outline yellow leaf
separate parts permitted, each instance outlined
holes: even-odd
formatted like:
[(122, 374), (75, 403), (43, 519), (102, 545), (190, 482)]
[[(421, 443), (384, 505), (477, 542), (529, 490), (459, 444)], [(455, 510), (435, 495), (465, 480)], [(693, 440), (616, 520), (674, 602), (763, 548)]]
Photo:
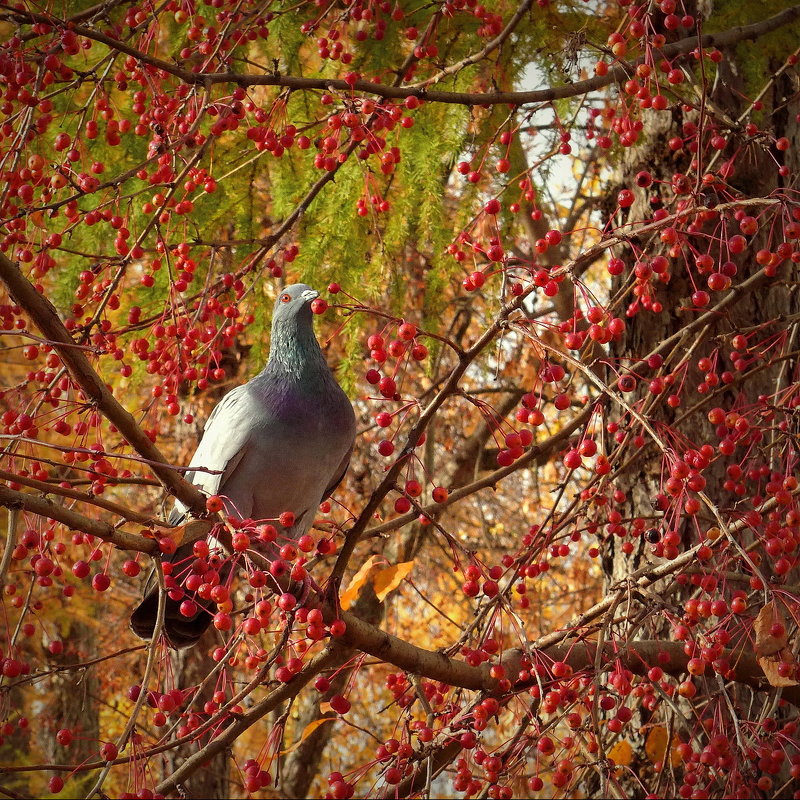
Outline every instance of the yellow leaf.
[(363, 564), (351, 581), (348, 587), (340, 596), (339, 602), (342, 609), (348, 610), (357, 597), (361, 589), (369, 579), (373, 570), (377, 568), (376, 566), (381, 557), (377, 555), (373, 555)]
[(625, 740), (620, 740), (607, 752), (608, 758), (613, 760), (617, 766), (629, 766), (633, 760), (633, 751), (631, 745)]
[(399, 586), (404, 579), (411, 571), (414, 565), (413, 561), (400, 563), (377, 572), (373, 579), (373, 583), (376, 594), (379, 600), (383, 601), (388, 594)]
[[(308, 724), (305, 728), (299, 740), (290, 747), (283, 751), (282, 751), (281, 755), (286, 755), (294, 750), (306, 739), (310, 736), (313, 731), (320, 727), (323, 723), (334, 721), (336, 717), (325, 717), (316, 720)], [(321, 705), (329, 705), (326, 703), (322, 703)]]
[(667, 730), (665, 726), (656, 726), (649, 731), (645, 744), (645, 751), (650, 761), (654, 763), (663, 760), (667, 745), (668, 739)]
[[(667, 745), (668, 734), (666, 726), (656, 726), (649, 731), (645, 744), (645, 751), (651, 763), (664, 762)], [(670, 760), (673, 767), (678, 767), (681, 763), (682, 759), (676, 748), (680, 741), (676, 736), (673, 736), (670, 751)]]

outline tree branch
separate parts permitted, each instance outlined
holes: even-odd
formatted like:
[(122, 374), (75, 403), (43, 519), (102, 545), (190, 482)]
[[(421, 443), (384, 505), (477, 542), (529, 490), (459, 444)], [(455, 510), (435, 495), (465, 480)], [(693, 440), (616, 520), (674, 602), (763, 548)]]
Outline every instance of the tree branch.
[(493, 341), (495, 336), (505, 327), (510, 314), (522, 307), (525, 298), (534, 291), (535, 287), (531, 286), (500, 309), (494, 321), (468, 350), (460, 353), (458, 362), (449, 374), (434, 398), (430, 401), (408, 433), (403, 449), (385, 475), (379, 486), (375, 489), (354, 524), (348, 531), (331, 574), (331, 579), (335, 581), (341, 580), (350, 557), (364, 530), (385, 496), (391, 490), (408, 458), (413, 452), (422, 434), (437, 411), (449, 396), (453, 394), (461, 378), (478, 355)]
[(288, 682), (269, 693), (268, 696), (240, 715), (223, 731), (199, 751), (184, 761), (182, 765), (156, 787), (155, 792), (166, 794), (176, 789), (184, 779), (198, 769), (215, 755), (229, 747), (250, 727), (272, 710), (293, 697), (312, 679), (321, 672), (336, 665), (338, 658), (338, 647), (334, 645), (327, 648), (313, 659)]
[(156, 520), (152, 516), (140, 513), (114, 502), (70, 488), (65, 488), (56, 484), (18, 475), (4, 470), (0, 470), (0, 479), (11, 483), (15, 482), (40, 491), (45, 495), (52, 494), (87, 503), (96, 507), (101, 508), (126, 520), (148, 526), (153, 524), (166, 525), (163, 521)]
[(42, 496), (16, 491), (0, 484), (0, 505), (9, 508), (19, 508), (62, 523), (72, 530), (78, 530), (101, 539), (123, 550), (136, 551), (152, 555), (159, 554), (159, 549), (156, 541), (120, 530), (108, 523), (92, 519), (56, 503)]
[(481, 50), (468, 56), (420, 82), (411, 86), (416, 87), (426, 87), (439, 82), (449, 75), (454, 75), (463, 69), (484, 59), (503, 44), (510, 36), (519, 24), (526, 13), (530, 10), (533, 0), (524, 0), (499, 34), (485, 45)]
[[(317, 674), (336, 665), (339, 660), (335, 644), (313, 658), (292, 680), (276, 689), (246, 712), (237, 716), (230, 726), (213, 739), (156, 788), (157, 792), (166, 793), (175, 789), (185, 778), (206, 761), (227, 747), (245, 731), (272, 710), (295, 695)], [(600, 655), (601, 671), (611, 664), (620, 663), (635, 674), (644, 675), (651, 665), (658, 664), (667, 673), (674, 676), (686, 674), (689, 657), (685, 654), (682, 643), (657, 640), (636, 640), (629, 642), (611, 641), (604, 644)], [(556, 644), (537, 649), (532, 647), (531, 657), (516, 649), (504, 651), (499, 662), (518, 669), (526, 657), (540, 663), (563, 661), (575, 672), (594, 668), (597, 658), (597, 645), (593, 642), (581, 641)], [(758, 690), (770, 689), (754, 654), (748, 651), (749, 643), (743, 642), (738, 648), (723, 650), (721, 657), (729, 661), (731, 668), (728, 680), (748, 685)], [(77, 770), (71, 765), (47, 765), (47, 769), (60, 771), (85, 771), (105, 767), (105, 762), (92, 762), (80, 766)], [(782, 688), (781, 698), (800, 708), (800, 686)], [(453, 739), (448, 735), (446, 741), (429, 747), (421, 755), (428, 758), (439, 749), (453, 745)], [(35, 770), (32, 766), (0, 766), (0, 774)], [(474, 673), (489, 676), (490, 665), (485, 664), (478, 667), (465, 667)], [(127, 759), (115, 759), (117, 764), (146, 757), (147, 753), (138, 753)], [(530, 681), (523, 683), (516, 680), (515, 691), (521, 691), (532, 685)], [(496, 682), (491, 678), (486, 692), (496, 688)], [(448, 660), (443, 654), (425, 651), (432, 656)], [(436, 680), (440, 678), (422, 673), (426, 677)], [(463, 687), (481, 689), (480, 685)], [(338, 642), (345, 644), (343, 636)]]
[(197, 513), (205, 512), (205, 498), (199, 490), (183, 478), (169, 463), (140, 427), (134, 418), (116, 399), (94, 369), (82, 350), (75, 347), (76, 343), (63, 324), (54, 306), (24, 276), (17, 265), (4, 254), (0, 252), (0, 278), (5, 284), (13, 300), (25, 311), (58, 353), (70, 375), (89, 401), (111, 421), (139, 455), (148, 460), (151, 470), (168, 491)]
[[(275, 86), (298, 90), (339, 91), (350, 95), (354, 91), (392, 99), (402, 99), (412, 96), (431, 102), (466, 105), (494, 105), (501, 104), (522, 105), (546, 102), (583, 95), (628, 78), (639, 64), (644, 63), (645, 57), (612, 68), (605, 75), (545, 89), (527, 91), (483, 92), (454, 92), (429, 90), (424, 86), (394, 86), (358, 80), (351, 84), (343, 80), (323, 78), (304, 78), (273, 73), (258, 75), (232, 72), (196, 73), (159, 58), (154, 57), (96, 30), (80, 25), (70, 24), (70, 28), (77, 34), (104, 44), (114, 50), (124, 53), (192, 85), (235, 84), (241, 86)], [(757, 38), (800, 19), (800, 5), (791, 7), (764, 20), (717, 33), (686, 37), (655, 52), (653, 56), (670, 59), (689, 53), (697, 48), (728, 47), (743, 41)], [(66, 22), (49, 15), (9, 9), (6, 16), (18, 22), (66, 26)], [(458, 68), (458, 64), (442, 71), (448, 75), (448, 69)]]
[[(619, 665), (635, 674), (644, 675), (652, 665), (657, 665), (673, 677), (686, 674), (689, 657), (684, 651), (682, 643), (658, 640), (638, 640), (629, 642), (610, 641), (603, 644), (599, 655), (597, 643), (585, 641), (551, 646), (535, 652), (534, 659), (537, 663), (565, 662), (574, 673), (593, 669), (596, 662), (601, 664), (601, 672), (608, 665)], [(378, 796), (384, 798), (400, 798), (407, 797), (423, 788), (428, 775), (427, 762), (431, 762), (434, 775), (453, 761), (463, 749), (457, 736), (446, 734), (419, 754), (420, 767), (399, 785), (391, 787)], [(770, 689), (755, 655), (747, 649), (749, 643), (743, 642), (739, 647), (722, 651), (720, 658), (729, 660), (731, 671), (724, 679), (762, 690)], [(800, 686), (781, 688), (781, 698), (800, 708)], [(511, 660), (519, 660), (523, 654), (518, 650), (503, 652)], [(527, 686), (519, 684), (514, 688), (518, 691)]]
[[(554, 434), (541, 443), (533, 445), (518, 459), (512, 464), (506, 467), (499, 468), (471, 483), (451, 491), (444, 502), (431, 504), (423, 508), (423, 513), (431, 517), (439, 516), (442, 510), (485, 488), (494, 487), (500, 481), (523, 468), (540, 462), (548, 457), (557, 448), (563, 446), (576, 431), (587, 424), (594, 410), (595, 404), (591, 404)], [(368, 529), (361, 535), (362, 539), (382, 535), (400, 528), (419, 518), (419, 512), (415, 510)]]

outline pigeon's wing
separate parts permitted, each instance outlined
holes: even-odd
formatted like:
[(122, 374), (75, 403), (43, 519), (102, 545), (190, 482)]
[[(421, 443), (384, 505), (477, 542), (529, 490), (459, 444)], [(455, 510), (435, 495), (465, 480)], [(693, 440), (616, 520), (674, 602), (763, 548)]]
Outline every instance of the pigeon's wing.
[[(187, 471), (186, 478), (209, 496), (224, 491), (225, 483), (245, 455), (253, 429), (254, 403), (245, 384), (230, 391), (215, 407), (206, 424), (202, 438), (189, 466), (195, 468)], [(211, 619), (210, 602), (198, 600), (198, 612), (189, 618), (180, 613), (180, 602), (167, 597), (166, 601), (164, 631), (172, 646), (178, 648), (187, 647), (196, 643), (207, 628)], [(149, 638), (154, 630), (158, 601), (158, 592), (151, 579), (146, 586), (144, 599), (132, 613), (130, 624), (133, 631), (142, 638)], [(177, 525), (184, 521), (187, 507), (177, 500), (169, 517), (170, 524)], [(184, 544), (169, 559), (177, 563), (183, 563), (193, 555), (193, 544)]]
[(340, 465), (335, 474), (335, 476), (330, 482), (326, 488), (322, 500), (330, 497), (344, 477), (347, 471), (353, 450), (353, 446), (352, 444), (343, 458)]
[[(244, 455), (252, 432), (254, 415), (253, 402), (245, 383), (232, 390), (217, 404), (207, 422), (199, 445), (189, 464), (190, 469), (186, 474), (186, 479), (209, 495), (218, 494)], [(175, 517), (178, 522), (185, 515), (186, 507), (177, 500), (170, 518), (171, 523)]]
[(206, 424), (203, 436), (188, 467), (204, 468), (187, 472), (187, 479), (208, 494), (217, 494), (244, 454), (247, 443), (253, 429), (253, 404), (246, 383), (230, 391), (214, 409)]

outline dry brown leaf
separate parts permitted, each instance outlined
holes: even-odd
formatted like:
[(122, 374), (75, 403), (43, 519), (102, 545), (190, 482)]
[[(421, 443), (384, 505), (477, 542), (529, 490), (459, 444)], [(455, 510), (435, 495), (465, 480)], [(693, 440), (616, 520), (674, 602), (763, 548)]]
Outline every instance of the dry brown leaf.
[[(771, 656), (779, 652), (786, 646), (788, 638), (784, 621), (775, 600), (762, 607), (754, 622), (755, 642), (755, 652), (758, 657)], [(776, 636), (772, 634), (771, 628), (776, 624), (783, 626), (783, 634)]]
[(390, 592), (397, 588), (404, 579), (411, 571), (414, 565), (414, 561), (400, 563), (381, 570), (376, 573), (373, 578), (373, 584), (376, 595), (380, 601), (383, 601)]
[[(320, 727), (323, 723), (334, 721), (337, 717), (325, 717), (316, 720), (308, 724), (304, 729), (300, 739), (288, 748), (282, 751), (280, 755), (286, 755), (294, 750), (315, 730)], [(321, 712), (325, 713), (322, 706), (330, 705), (326, 703), (321, 704)]]
[(187, 541), (193, 541), (205, 538), (212, 529), (215, 523), (213, 521), (204, 519), (193, 519), (184, 525), (179, 527), (183, 527), (183, 535), (182, 540)]
[(779, 665), (784, 661), (793, 667), (792, 672), (794, 675), (797, 662), (794, 655), (788, 647), (785, 647), (777, 653), (770, 656), (758, 656), (758, 661), (770, 685), (777, 687), (783, 687), (799, 685), (798, 681), (788, 676), (784, 677), (779, 674)]
[(170, 539), (176, 547), (182, 544), (184, 540), (191, 542), (204, 538), (209, 533), (214, 524), (208, 520), (192, 519), (184, 524), (171, 527), (154, 525), (151, 530), (146, 530), (142, 531), (143, 535), (158, 540), (164, 538)]
[(370, 578), (372, 574), (377, 568), (377, 562), (381, 560), (381, 556), (373, 555), (364, 563), (355, 575), (346, 589), (340, 596), (339, 602), (342, 609), (348, 610), (357, 597), (361, 589)]

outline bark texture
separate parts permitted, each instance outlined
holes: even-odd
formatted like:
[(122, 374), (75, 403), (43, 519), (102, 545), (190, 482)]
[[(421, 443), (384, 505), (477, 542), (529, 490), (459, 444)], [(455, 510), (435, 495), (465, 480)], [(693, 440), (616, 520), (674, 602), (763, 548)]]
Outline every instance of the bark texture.
[[(705, 531), (717, 523), (712, 511), (703, 507), (695, 519), (683, 513), (683, 498), (662, 499), (671, 464), (706, 443), (716, 447), (720, 441), (706, 415), (715, 405), (727, 410), (758, 406), (760, 395), (773, 395), (792, 381), (791, 369), (783, 360), (742, 376), (730, 359), (735, 334), (754, 334), (757, 342), (772, 336), (779, 342), (797, 336), (788, 320), (800, 312), (800, 297), (790, 279), (790, 265), (783, 264), (775, 278), (767, 278), (756, 291), (745, 293), (702, 331), (683, 338), (674, 356), (689, 358), (689, 368), (659, 398), (648, 394), (649, 375), (642, 375), (637, 390), (626, 397), (632, 403), (641, 398), (653, 404), (646, 416), (668, 447), (665, 454), (638, 423), (618, 407), (609, 414), (630, 437), (642, 433), (647, 443), (626, 471), (613, 482), (627, 497), (618, 509), (626, 520), (642, 518), (662, 535), (676, 529), (682, 538), (682, 548), (698, 542), (698, 528)], [(692, 153), (668, 148), (669, 137), (680, 136), (685, 122), (709, 126), (713, 120), (676, 104), (671, 118), (663, 113), (643, 112), (644, 127), (638, 145), (624, 150), (619, 170), (619, 189), (635, 187), (635, 175), (646, 169), (655, 180), (647, 189), (634, 188), (636, 201), (630, 210), (630, 219), (648, 219), (661, 204), (661, 194), (670, 192), (675, 173), (687, 173), (691, 192), (696, 188), (697, 172), (691, 172)], [(615, 366), (638, 361), (671, 335), (679, 333), (700, 314), (690, 298), (695, 289), (706, 289), (704, 275), (693, 285), (681, 264), (668, 284), (659, 285), (654, 297), (664, 305), (661, 314), (644, 311), (629, 319), (624, 337), (612, 346), (609, 363)], [(733, 169), (723, 195), (715, 190), (702, 191), (696, 202), (709, 207), (728, 201), (740, 192), (747, 197), (768, 197), (782, 186), (777, 167), (784, 157), (765, 139), (754, 140), (735, 130), (716, 167), (729, 158)], [(681, 617), (688, 597), (710, 597), (693, 584), (682, 585), (670, 578), (657, 583), (646, 595), (631, 594), (627, 617), (629, 622), (613, 629), (616, 638), (625, 638), (628, 632), (668, 641), (671, 637), (671, 621)], [(708, 223), (683, 245), (681, 256), (693, 265), (696, 255), (709, 253), (717, 264), (733, 259), (738, 269), (735, 284), (762, 270), (753, 255), (767, 244), (771, 230), (761, 230), (739, 257), (730, 255), (725, 242), (739, 231), (735, 223), (715, 221)], [(745, 110), (755, 90), (742, 81), (747, 68), (743, 60), (754, 57), (752, 47), (740, 47), (721, 67), (720, 76), (710, 94), (709, 108), (723, 109), (728, 118), (737, 119)], [(642, 537), (607, 536), (602, 547), (602, 563), (607, 586), (618, 586), (634, 572), (654, 560), (651, 543)], [(775, 81), (763, 97), (766, 119), (774, 108), (775, 138), (787, 136), (793, 144), (786, 155), (795, 171), (798, 140), (797, 89), (783, 76)], [(730, 459), (720, 459), (704, 471), (706, 493), (717, 508), (726, 511), (742, 501), (723, 487)], [(769, 692), (752, 692), (741, 685), (727, 691), (734, 706), (753, 719), (753, 709), (773, 705)], [(615, 282), (619, 292), (642, 250), (651, 257), (657, 253), (657, 239), (634, 238), (629, 248), (619, 254), (630, 268)], [(706, 374), (697, 367), (700, 357), (710, 357), (717, 375), (729, 370), (737, 378), (727, 387), (722, 382), (705, 394), (696, 391)], [(645, 753), (643, 734), (635, 734), (653, 719), (647, 711), (639, 707), (634, 733), (627, 735), (635, 753)], [(720, 698), (721, 679), (713, 674), (695, 681), (700, 691), (708, 693), (711, 704)], [(629, 797), (640, 797), (641, 784), (621, 777), (620, 784)], [(749, 574), (747, 562), (732, 557), (725, 568)], [(751, 456), (769, 462), (773, 456), (766, 441)], [(664, 400), (672, 391), (680, 392), (682, 403), (673, 409)], [(583, 788), (588, 794), (601, 790), (596, 776), (591, 776)], [(754, 541), (750, 531), (743, 531), (740, 544), (745, 547)], [(797, 578), (767, 575), (777, 585)], [(634, 771), (653, 769), (649, 762), (630, 765)], [(733, 460), (746, 459), (748, 454), (739, 446)], [(633, 543), (633, 552), (625, 554), (622, 548), (626, 540)], [(770, 69), (777, 72), (782, 62), (770, 61)], [(617, 374), (609, 369), (608, 380), (614, 384)], [(691, 726), (678, 734), (689, 739)], [(624, 220), (609, 215), (612, 226)], [(747, 212), (759, 216), (758, 208)], [(705, 149), (703, 159), (712, 157)]]

